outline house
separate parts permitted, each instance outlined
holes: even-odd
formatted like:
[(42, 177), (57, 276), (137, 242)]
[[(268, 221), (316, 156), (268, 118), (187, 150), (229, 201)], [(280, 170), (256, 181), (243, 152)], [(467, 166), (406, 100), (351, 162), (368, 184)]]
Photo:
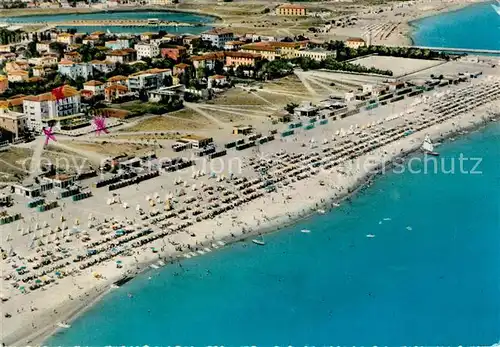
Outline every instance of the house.
[(90, 91), (92, 96), (100, 95), (104, 95), (104, 83), (101, 82), (96, 80), (90, 80), (92, 81), (85, 82), (83, 85), (83, 90)]
[(278, 6), (276, 9), (276, 15), (281, 16), (305, 16), (307, 15), (307, 11), (305, 7), (301, 5), (289, 4), (285, 4)]
[(93, 69), (91, 63), (75, 63), (71, 61), (66, 60), (62, 60), (58, 65), (58, 72), (63, 75), (67, 76), (74, 80), (78, 77), (81, 77), (86, 80), (93, 75)]
[(304, 102), (299, 106), (294, 109), (294, 115), (297, 116), (308, 117), (312, 117), (316, 115), (318, 113), (319, 109), (310, 102)]
[(9, 88), (9, 84), (8, 77), (4, 75), (0, 75), (0, 94), (2, 94)]
[(233, 128), (233, 135), (248, 135), (252, 133), (254, 129), (253, 128), (251, 125), (246, 126), (244, 125), (235, 125)]
[(70, 52), (68, 52), (64, 54), (64, 59), (70, 61), (77, 63), (79, 63), (82, 61), (82, 57), (81, 56), (78, 52), (74, 51)]
[(234, 39), (234, 34), (232, 31), (222, 28), (215, 28), (208, 31), (202, 33), (201, 38), (202, 40), (211, 42), (212, 45), (219, 48), (224, 48), (227, 42), (235, 40)]
[(137, 91), (143, 89), (149, 90), (153, 89), (157, 89), (163, 86), (164, 78), (172, 75), (172, 71), (169, 69), (148, 69), (150, 70), (141, 71), (133, 74), (128, 77), (128, 89), (131, 91)]
[(158, 36), (158, 34), (157, 33), (145, 32), (140, 35), (140, 40), (142, 41), (146, 41), (148, 42)]
[(183, 137), (180, 140), (187, 143), (191, 143), (192, 147), (192, 148), (197, 149), (204, 148), (212, 144), (213, 144), (213, 138), (205, 137), (194, 135), (187, 135)]
[(114, 62), (107, 60), (102, 61), (100, 60), (93, 60), (89, 63), (92, 65), (92, 68), (104, 74), (107, 74), (111, 72), (115, 69), (116, 65)]
[(316, 61), (320, 61), (324, 60), (328, 57), (332, 56), (335, 57), (337, 52), (333, 51), (329, 51), (324, 49), (318, 48), (312, 48), (314, 49), (296, 50), (294, 52), (295, 57), (298, 57), (309, 58)]
[(256, 64), (256, 62), (262, 60), (262, 56), (259, 54), (244, 52), (225, 52), (225, 65), (230, 66), (236, 68), (239, 66), (250, 66), (254, 67)]
[(137, 53), (137, 59), (141, 59), (145, 57), (149, 58), (153, 58), (157, 57), (160, 53), (160, 50), (158, 46), (153, 44), (147, 43), (139, 43), (134, 46), (134, 48)]
[(182, 46), (174, 46), (170, 47), (165, 47), (160, 49), (162, 58), (169, 58), (177, 62), (178, 61), (182, 59), (187, 56), (187, 51), (186, 47)]
[(227, 41), (224, 47), (225, 50), (236, 50), (240, 49), (240, 47), (245, 43), (241, 41)]
[(7, 73), (13, 72), (16, 71), (25, 71), (29, 69), (29, 65), (28, 62), (19, 60), (15, 61), (9, 62), (7, 62), (4, 67), (4, 71)]
[(22, 136), (28, 131), (27, 122), (27, 117), (21, 112), (16, 112), (9, 109), (9, 101), (0, 101), (0, 129), (8, 131), (12, 136), (12, 140), (17, 139)]
[(50, 92), (34, 96), (28, 96), (23, 99), (23, 111), (27, 118), (28, 127), (34, 131), (40, 132), (47, 122), (53, 120), (57, 121), (61, 117), (65, 117), (75, 115), (79, 113), (81, 109), (81, 95), (76, 89), (65, 84), (60, 90), (61, 98), (57, 99), (54, 94)]
[(105, 42), (105, 47), (106, 47), (112, 50), (119, 50), (123, 49), (130, 48), (130, 41), (129, 39), (125, 39), (121, 38), (123, 39), (119, 39)]
[(173, 0), (148, 0), (149, 5), (152, 6), (162, 6), (169, 5), (173, 4)]
[(0, 62), (2, 63), (11, 60), (15, 59), (18, 56), (14, 53), (0, 53)]
[(192, 45), (193, 43), (194, 42), (201, 39), (201, 36), (197, 35), (188, 35), (183, 37), (182, 42), (185, 45)]
[(208, 76), (208, 88), (221, 87), (227, 85), (228, 81), (226, 77), (227, 76), (219, 75)]
[(57, 35), (56, 41), (67, 45), (71, 45), (75, 43), (75, 38), (73, 34), (67, 33), (61, 33)]
[(92, 47), (96, 46), (96, 45), (99, 41), (99, 39), (95, 37), (88, 36), (82, 39), (82, 44), (91, 46)]
[(126, 86), (127, 84), (128, 77), (122, 75), (118, 75), (109, 78), (106, 83), (107, 88), (108, 87), (112, 85), (122, 85)]
[(268, 59), (266, 60), (272, 61), (278, 58), (279, 58), (279, 52), (278, 54), (276, 48), (272, 46), (267, 43), (262, 42), (260, 43), (254, 43), (243, 45), (241, 48), (241, 52), (248, 53), (258, 54), (264, 59)]
[(36, 48), (37, 52), (42, 53), (47, 52), (51, 52), (50, 45), (50, 43), (53, 41), (41, 41), (36, 43)]
[(45, 75), (45, 68), (42, 66), (36, 66), (32, 68), (33, 74), (33, 76), (36, 77), (44, 77)]
[(29, 71), (19, 70), (17, 71), (12, 71), (8, 73), (8, 81), (11, 82), (27, 82), (29, 78)]
[(207, 68), (213, 70), (217, 61), (222, 62), (220, 63), (224, 64), (225, 56), (225, 52), (211, 52), (213, 53), (208, 53), (203, 55), (197, 56), (193, 56), (192, 55), (191, 60), (195, 69), (202, 68)]
[(360, 38), (348, 38), (345, 42), (345, 46), (346, 46), (353, 49), (357, 49), (357, 48), (366, 46), (366, 43), (364, 39)]
[(183, 93), (183, 89), (179, 88), (179, 86), (172, 86), (168, 87), (163, 87), (155, 90), (147, 91), (149, 102), (163, 102), (170, 103), (174, 101), (178, 101), (182, 99)]
[(51, 54), (47, 54), (43, 56), (35, 58), (29, 58), (28, 63), (33, 65), (45, 67), (55, 65), (59, 62), (58, 61), (57, 55)]
[(116, 99), (121, 97), (125, 95), (129, 92), (127, 87), (123, 85), (117, 84), (104, 88), (104, 92), (105, 96), (105, 101), (108, 102), (112, 102)]
[(186, 70), (190, 65), (184, 63), (180, 63), (175, 65), (174, 64), (173, 70), (173, 74), (174, 76), (178, 76), (180, 74), (185, 72)]
[(106, 60), (108, 60), (115, 63), (123, 63), (121, 64), (132, 62), (136, 60), (136, 51), (133, 49), (127, 48), (129, 49), (126, 49), (114, 50), (106, 53)]

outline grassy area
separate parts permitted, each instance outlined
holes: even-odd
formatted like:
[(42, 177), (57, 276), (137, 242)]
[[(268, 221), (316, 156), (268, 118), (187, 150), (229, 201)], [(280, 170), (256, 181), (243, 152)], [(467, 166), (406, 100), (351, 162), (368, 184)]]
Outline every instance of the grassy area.
[(216, 98), (206, 103), (209, 104), (222, 105), (255, 105), (270, 106), (270, 104), (261, 99), (249, 92), (243, 90), (239, 88), (233, 88), (220, 95)]
[(60, 141), (69, 147), (102, 154), (111, 156), (115, 156), (124, 154), (129, 155), (139, 155), (149, 153), (155, 149), (153, 146), (124, 143), (119, 143), (107, 142), (104, 140), (100, 143), (92, 143), (73, 141)]
[(0, 181), (19, 181), (26, 177), (28, 173), (24, 170), (29, 170), (32, 155), (33, 151), (27, 148), (11, 147), (6, 150), (0, 152)]

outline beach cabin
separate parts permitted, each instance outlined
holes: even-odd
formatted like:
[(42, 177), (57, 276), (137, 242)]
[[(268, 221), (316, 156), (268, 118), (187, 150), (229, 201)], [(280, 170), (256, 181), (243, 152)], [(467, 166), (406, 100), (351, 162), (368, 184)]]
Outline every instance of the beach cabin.
[(54, 187), (58, 188), (65, 189), (69, 187), (74, 183), (76, 177), (64, 174), (55, 174), (57, 175), (46, 177), (43, 179), (47, 182), (48, 182), (52, 183)]
[(184, 141), (184, 142), (191, 143), (192, 148), (197, 149), (206, 147), (213, 143), (213, 138), (204, 137), (193, 135), (187, 135), (180, 139)]
[(311, 102), (306, 102), (295, 108), (294, 113), (295, 116), (304, 117), (315, 117), (318, 111), (318, 107), (314, 106)]
[(233, 135), (247, 135), (252, 133), (253, 131), (253, 127), (250, 125), (247, 126), (243, 125), (237, 125), (233, 127)]

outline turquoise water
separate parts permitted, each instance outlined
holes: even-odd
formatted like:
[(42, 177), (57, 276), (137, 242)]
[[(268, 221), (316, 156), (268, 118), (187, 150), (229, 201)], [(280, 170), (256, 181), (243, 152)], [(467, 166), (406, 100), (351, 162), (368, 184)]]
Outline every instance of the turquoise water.
[(415, 45), (434, 47), (469, 48), (482, 49), (493, 49), (500, 50), (500, 17), (491, 6), (491, 3), (482, 3), (467, 7), (461, 10), (430, 17), (415, 21), (411, 23), (416, 29), (412, 36)]
[[(214, 17), (181, 12), (159, 11), (111, 11), (109, 12), (104, 12), (77, 14), (67, 14), (45, 15), (11, 17), (6, 19), (7, 22), (24, 23), (45, 23), (80, 20), (144, 20), (152, 18), (156, 18), (165, 21), (175, 21), (189, 23), (193, 23), (208, 24), (200, 27), (190, 27), (186, 26), (174, 27), (165, 26), (161, 27), (152, 26), (136, 27), (105, 26), (99, 27), (74, 27), (80, 32), (108, 31), (116, 33), (137, 33), (163, 30), (174, 33), (188, 33), (197, 34), (210, 28), (209, 24), (214, 21)], [(70, 26), (61, 26), (62, 29), (73, 28)]]
[[(483, 157), (478, 169), (483, 174), (387, 174), (357, 196), (331, 213), (311, 218), (266, 237), (267, 246), (257, 246), (249, 242), (236, 244), (226, 249), (193, 259), (142, 275), (106, 297), (100, 303), (74, 322), (71, 329), (58, 333), (47, 342), (52, 345), (190, 345), (273, 345), (277, 344), (312, 345), (490, 345), (500, 340), (500, 150), (500, 123), (481, 131), (469, 134), (464, 138), (438, 147), (448, 170), (452, 159), (463, 153), (467, 157)], [(470, 171), (474, 163), (466, 162), (463, 169)], [(300, 233), (300, 229), (311, 229), (311, 234)], [(375, 234), (375, 238), (367, 238), (366, 234)]]

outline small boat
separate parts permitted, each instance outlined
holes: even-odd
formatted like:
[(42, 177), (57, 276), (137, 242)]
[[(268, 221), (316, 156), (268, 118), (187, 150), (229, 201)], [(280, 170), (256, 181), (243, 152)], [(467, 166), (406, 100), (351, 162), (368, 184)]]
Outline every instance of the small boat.
[(263, 237), (260, 238), (262, 239), (253, 239), (252, 241), (253, 243), (261, 246), (265, 245), (265, 243), (263, 239)]
[(326, 211), (322, 209), (318, 209), (317, 212), (319, 214), (325, 214), (326, 212)]
[(369, 238), (373, 238), (376, 236), (373, 234), (367, 234), (366, 237)]
[(110, 287), (110, 288), (115, 289), (119, 288), (119, 286), (115, 284), (111, 284)]
[(428, 134), (426, 136), (422, 145), (422, 147), (421, 147), (425, 154), (431, 155), (434, 156), (439, 156), (439, 153), (434, 151), (434, 146)]
[(391, 221), (391, 218), (385, 218), (382, 220), (387, 221)]
[(407, 226), (406, 228), (408, 231), (412, 231), (413, 230), (411, 226)]
[(340, 204), (336, 203), (332, 203), (332, 206), (336, 207), (340, 207)]
[(153, 269), (159, 269), (159, 266), (155, 264), (151, 264), (150, 267)]
[(61, 322), (58, 322), (57, 325), (59, 327), (67, 329), (71, 327), (71, 325)]
[(302, 229), (301, 232), (304, 233), (309, 233), (312, 231), (308, 229)]

